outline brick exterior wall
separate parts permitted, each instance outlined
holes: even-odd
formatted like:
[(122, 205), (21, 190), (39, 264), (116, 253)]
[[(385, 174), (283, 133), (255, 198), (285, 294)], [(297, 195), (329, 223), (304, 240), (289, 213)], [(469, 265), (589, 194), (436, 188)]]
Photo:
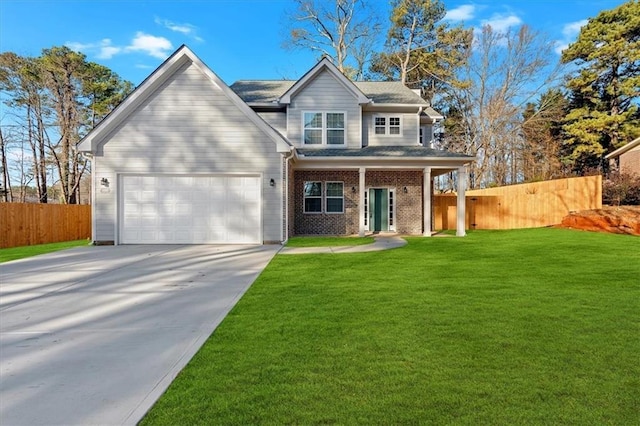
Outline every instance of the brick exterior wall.
[[(422, 201), (423, 191), (423, 173), (420, 171), (367, 171), (365, 177), (366, 187), (387, 188), (396, 188), (396, 232), (403, 234), (416, 235), (422, 233), (423, 224), (422, 215), (423, 205)], [(407, 193), (404, 193), (404, 187), (407, 187)]]
[[(292, 173), (293, 177), (290, 181), (290, 216), (290, 235), (348, 235), (359, 234), (359, 171), (307, 171), (299, 170)], [(422, 233), (422, 190), (423, 176), (422, 171), (367, 171), (365, 177), (366, 188), (384, 188), (395, 189), (396, 216), (395, 223), (397, 232), (403, 234), (412, 234), (417, 235)], [(339, 181), (344, 182), (344, 214), (305, 214), (303, 190), (305, 181)], [(357, 192), (351, 191), (354, 186)], [(406, 186), (407, 192), (403, 192)]]
[(625, 173), (636, 174), (640, 175), (640, 146), (637, 147), (619, 156), (620, 166), (620, 170)]
[[(295, 214), (294, 235), (350, 235), (359, 233), (359, 192), (352, 192), (352, 187), (358, 187), (359, 175), (357, 171), (295, 171), (294, 176), (294, 194), (293, 194)], [(313, 213), (312, 214), (304, 213), (304, 184), (308, 181), (344, 181), (344, 214)]]

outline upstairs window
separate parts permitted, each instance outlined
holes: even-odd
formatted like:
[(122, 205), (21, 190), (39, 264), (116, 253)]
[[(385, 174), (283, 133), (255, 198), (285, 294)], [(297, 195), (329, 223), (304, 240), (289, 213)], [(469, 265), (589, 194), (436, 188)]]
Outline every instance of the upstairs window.
[(374, 132), (376, 135), (387, 136), (402, 136), (402, 123), (401, 116), (389, 115), (391, 116), (374, 116)]
[(345, 113), (339, 112), (305, 112), (303, 115), (303, 145), (345, 145)]

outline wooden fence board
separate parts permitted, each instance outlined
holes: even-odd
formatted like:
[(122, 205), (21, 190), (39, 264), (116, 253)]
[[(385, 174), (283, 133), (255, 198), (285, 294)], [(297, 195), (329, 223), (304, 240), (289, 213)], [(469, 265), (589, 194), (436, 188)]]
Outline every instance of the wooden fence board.
[(32, 245), (91, 238), (91, 205), (38, 204), (20, 203), (0, 203), (0, 248), (5, 248)]
[[(601, 176), (584, 177), (563, 179), (479, 190), (466, 191), (466, 229), (513, 229), (549, 226), (559, 224), (564, 217), (573, 211), (602, 208), (602, 180)], [(434, 196), (434, 229), (456, 229), (456, 194), (444, 194)]]

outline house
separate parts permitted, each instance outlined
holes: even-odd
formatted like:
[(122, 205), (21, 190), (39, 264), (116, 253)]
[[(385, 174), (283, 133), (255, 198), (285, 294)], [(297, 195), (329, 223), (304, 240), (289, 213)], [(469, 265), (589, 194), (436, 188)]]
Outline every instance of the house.
[(632, 141), (612, 152), (605, 157), (608, 161), (612, 170), (617, 170), (623, 173), (636, 174), (640, 175), (640, 138), (637, 138)]
[(465, 235), (464, 187), (466, 180), (466, 168), (474, 157), (430, 148), (434, 124), (443, 118), (411, 90), (395, 82), (351, 82), (328, 59), (323, 59), (297, 81), (240, 81), (229, 87), (187, 47), (183, 45), (79, 143), (79, 150), (92, 159), (93, 239), (96, 244), (227, 243), (280, 243), (292, 236), (311, 234), (345, 235), (384, 231), (430, 236), (432, 227), (432, 181), (435, 176), (456, 170), (459, 181), (457, 235)]

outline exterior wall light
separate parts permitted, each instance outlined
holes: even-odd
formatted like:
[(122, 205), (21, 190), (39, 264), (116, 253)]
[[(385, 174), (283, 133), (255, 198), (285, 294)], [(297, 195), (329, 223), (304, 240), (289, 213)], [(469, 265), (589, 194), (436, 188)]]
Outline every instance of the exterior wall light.
[(269, 183), (271, 187), (274, 187), (275, 185), (275, 180), (272, 178), (271, 178)]
[(105, 187), (109, 187), (109, 180), (107, 178), (103, 177), (100, 181), (101, 186)]
[(408, 189), (405, 185), (403, 188), (403, 192), (406, 193), (408, 192)]

